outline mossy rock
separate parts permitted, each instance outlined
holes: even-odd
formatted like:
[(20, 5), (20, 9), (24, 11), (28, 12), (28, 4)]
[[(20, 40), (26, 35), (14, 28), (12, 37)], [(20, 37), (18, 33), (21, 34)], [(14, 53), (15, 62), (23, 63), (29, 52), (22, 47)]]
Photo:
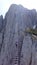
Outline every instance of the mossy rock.
[(32, 34), (37, 36), (37, 29), (27, 28), (25, 31), (28, 33)]

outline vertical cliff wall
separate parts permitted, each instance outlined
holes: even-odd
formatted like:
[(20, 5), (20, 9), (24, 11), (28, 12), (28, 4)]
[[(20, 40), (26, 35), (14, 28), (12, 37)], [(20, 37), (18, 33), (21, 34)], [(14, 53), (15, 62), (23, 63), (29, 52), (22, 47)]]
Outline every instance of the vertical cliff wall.
[(16, 4), (11, 5), (11, 6), (6, 14), (5, 18), (4, 20), (2, 16), (0, 16), (0, 65), (37, 65), (37, 40), (36, 39), (32, 39), (32, 36), (31, 35), (27, 33), (28, 34), (24, 33), (24, 32), (27, 27), (31, 27), (32, 28), (35, 24), (36, 26), (37, 20), (37, 14), (35, 10), (29, 10), (25, 8), (20, 5), (14, 5)]

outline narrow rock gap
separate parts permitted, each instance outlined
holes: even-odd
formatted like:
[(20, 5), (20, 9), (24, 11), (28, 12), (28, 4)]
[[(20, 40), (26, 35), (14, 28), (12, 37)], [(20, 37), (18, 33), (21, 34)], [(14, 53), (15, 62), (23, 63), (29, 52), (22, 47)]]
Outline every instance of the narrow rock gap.
[(18, 65), (20, 65), (21, 53), (23, 42), (24, 36), (22, 34), (19, 42), (19, 46), (18, 49), (19, 47), (18, 54)]

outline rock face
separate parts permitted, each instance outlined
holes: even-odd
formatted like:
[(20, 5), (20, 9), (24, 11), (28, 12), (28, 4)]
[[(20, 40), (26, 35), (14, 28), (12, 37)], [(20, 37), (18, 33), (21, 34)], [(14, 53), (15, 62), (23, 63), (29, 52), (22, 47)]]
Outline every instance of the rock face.
[[(36, 25), (37, 21), (37, 12), (34, 10), (29, 10), (25, 8), (20, 5), (16, 5), (15, 4), (11, 5), (11, 6), (6, 14), (5, 19), (2, 18), (2, 16), (0, 16), (0, 65), (37, 65), (37, 40), (32, 38), (32, 36), (31, 35), (27, 33), (28, 34), (24, 33), (24, 32), (27, 27), (33, 27), (33, 25)], [(3, 24), (2, 25), (2, 23), (3, 23)]]

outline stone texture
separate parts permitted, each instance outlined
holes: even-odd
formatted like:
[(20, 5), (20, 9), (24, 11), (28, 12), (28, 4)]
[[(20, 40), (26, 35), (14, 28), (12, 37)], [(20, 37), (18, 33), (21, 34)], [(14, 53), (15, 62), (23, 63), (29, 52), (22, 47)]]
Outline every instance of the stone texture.
[[(0, 24), (1, 25), (0, 28), (2, 30), (0, 34), (0, 43), (2, 43), (3, 44), (1, 48), (1, 52), (0, 52), (0, 65), (37, 65), (37, 40), (36, 39), (32, 39), (32, 36), (30, 34), (27, 33), (27, 34), (23, 32), (24, 32), (27, 27), (31, 27), (32, 29), (33, 25), (35, 25), (37, 23), (37, 13), (36, 10), (29, 10), (20, 5), (15, 5), (15, 4), (11, 5), (11, 6), (6, 14), (5, 19), (3, 19), (3, 25), (2, 24), (1, 20), (0, 20)], [(3, 26), (3, 28), (1, 28)], [(0, 19), (1, 19), (1, 18)]]
[(3, 26), (3, 16), (1, 14), (0, 19), (0, 53), (1, 51), (2, 44), (3, 38), (3, 30), (2, 32)]

